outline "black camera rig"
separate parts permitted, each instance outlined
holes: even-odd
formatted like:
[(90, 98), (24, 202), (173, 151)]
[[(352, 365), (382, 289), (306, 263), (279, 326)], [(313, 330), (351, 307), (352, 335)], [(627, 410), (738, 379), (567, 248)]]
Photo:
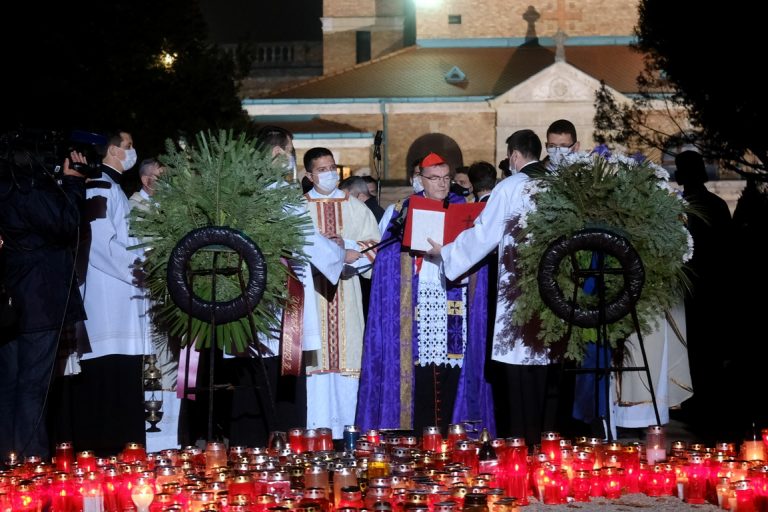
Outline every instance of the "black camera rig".
[(0, 169), (4, 172), (8, 170), (34, 174), (45, 174), (57, 178), (61, 176), (65, 158), (70, 158), (71, 151), (76, 151), (85, 156), (88, 164), (70, 162), (70, 168), (89, 178), (94, 178), (100, 175), (99, 165), (107, 145), (107, 136), (80, 130), (75, 130), (69, 133), (53, 130), (36, 130), (26, 129), (0, 134)]

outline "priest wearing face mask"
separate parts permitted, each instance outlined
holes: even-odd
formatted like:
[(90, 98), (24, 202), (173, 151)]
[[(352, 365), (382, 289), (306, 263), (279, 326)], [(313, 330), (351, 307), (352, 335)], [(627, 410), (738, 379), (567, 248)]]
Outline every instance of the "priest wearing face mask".
[(545, 146), (548, 156), (546, 164), (549, 170), (553, 170), (559, 166), (567, 155), (578, 152), (580, 148), (580, 144), (578, 141), (575, 127), (573, 123), (565, 119), (561, 119), (552, 123), (548, 128), (546, 134), (546, 142)]
[(153, 353), (149, 330), (147, 293), (142, 287), (136, 268), (143, 255), (143, 249), (130, 249), (139, 242), (129, 234), (128, 218), (130, 204), (120, 185), (123, 173), (135, 165), (137, 158), (131, 133), (118, 131), (110, 135), (101, 166), (102, 176), (86, 184), (87, 207), (84, 215), (90, 223), (91, 239), (85, 278), (81, 291), (87, 316), (85, 323), (90, 349), (80, 357), (81, 373), (72, 377), (73, 440), (76, 447), (94, 450), (97, 455), (112, 455), (122, 450), (128, 442), (145, 442), (144, 397), (142, 386), (143, 355)]
[[(393, 429), (412, 430), (419, 436), (427, 426), (437, 426), (445, 434), (448, 424), (477, 418), (493, 432), (494, 426), (491, 390), (483, 375), (487, 322), (487, 268), (473, 269), (467, 277), (449, 281), (442, 277), (440, 257), (412, 251), (399, 243), (386, 244), (386, 240), (400, 235), (411, 199), (405, 199), (390, 215), (383, 218), (389, 225), (383, 235), (385, 242), (377, 254), (373, 275), (364, 346), (363, 363), (356, 421), (363, 429)], [(416, 194), (448, 207), (452, 204), (465, 203), (465, 197), (450, 191), (452, 178), (450, 166), (441, 156), (431, 152), (421, 162), (412, 182), (424, 185)]]
[[(322, 275), (316, 275), (314, 281), (321, 332), (321, 348), (309, 353), (311, 360), (307, 367), (307, 428), (332, 427), (334, 439), (342, 439), (344, 425), (353, 424), (360, 373), (364, 326), (362, 298), (358, 273), (369, 277), (373, 256), (371, 251), (355, 262), (346, 265), (337, 284), (332, 283)], [(339, 173), (332, 153), (327, 148), (315, 147), (304, 154), (304, 167), (314, 187), (305, 194), (308, 210), (317, 231), (348, 249), (359, 250), (379, 240), (380, 236), (375, 217), (364, 203), (337, 188)]]

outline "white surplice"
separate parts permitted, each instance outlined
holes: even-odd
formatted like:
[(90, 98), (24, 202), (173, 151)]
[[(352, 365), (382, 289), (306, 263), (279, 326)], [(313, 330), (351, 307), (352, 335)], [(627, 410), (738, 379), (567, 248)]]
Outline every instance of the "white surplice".
[[(336, 286), (319, 277), (315, 279), (316, 296), (321, 335), (321, 349), (314, 351), (314, 361), (307, 369), (307, 428), (328, 427), (332, 429), (334, 439), (342, 438), (344, 425), (354, 423), (362, 350), (364, 323), (360, 285), (357, 272), (370, 267), (371, 259), (364, 257), (353, 265), (346, 265), (339, 282)], [(306, 194), (309, 212), (317, 232), (324, 234), (334, 233), (343, 238), (345, 247), (360, 250), (359, 241), (380, 240), (380, 235), (376, 219), (364, 203), (337, 189), (327, 196), (323, 196), (313, 189)], [(332, 295), (338, 295), (339, 301), (327, 300)]]
[(133, 265), (135, 261), (143, 258), (143, 249), (128, 249), (138, 243), (137, 239), (129, 235), (128, 223), (129, 203), (119, 184), (104, 172), (99, 180), (109, 184), (109, 188), (92, 187), (86, 190), (86, 198), (90, 201), (106, 201), (106, 215), (90, 221), (91, 241), (87, 271), (81, 291), (87, 316), (85, 325), (92, 351), (82, 355), (83, 361), (109, 355), (135, 355), (152, 354), (152, 348), (147, 311), (149, 303), (145, 291), (134, 285)]
[[(686, 327), (684, 306), (682, 302), (671, 309), (669, 317), (659, 319), (657, 328), (643, 338), (659, 414), (662, 425), (669, 422), (669, 408), (678, 406), (693, 395), (686, 342)], [(612, 411), (615, 425), (619, 427), (639, 428), (657, 424), (645, 371), (622, 372), (620, 380), (614, 377)], [(643, 359), (637, 337), (634, 333), (625, 345), (629, 357), (624, 359), (627, 366), (643, 366)]]
[(504, 363), (520, 365), (543, 365), (550, 364), (549, 351), (536, 351), (524, 344), (521, 335), (509, 336), (511, 316), (515, 306), (512, 299), (504, 295), (503, 290), (515, 281), (514, 269), (509, 268), (504, 259), (505, 247), (514, 247), (516, 243), (513, 230), (520, 216), (534, 208), (531, 197), (536, 184), (523, 172), (518, 172), (501, 181), (492, 191), (485, 207), (476, 220), (473, 227), (464, 231), (451, 243), (445, 245), (441, 252), (446, 277), (454, 281), (465, 273), (493, 250), (498, 248), (499, 260), (499, 274), (497, 303), (492, 352), (492, 359)]

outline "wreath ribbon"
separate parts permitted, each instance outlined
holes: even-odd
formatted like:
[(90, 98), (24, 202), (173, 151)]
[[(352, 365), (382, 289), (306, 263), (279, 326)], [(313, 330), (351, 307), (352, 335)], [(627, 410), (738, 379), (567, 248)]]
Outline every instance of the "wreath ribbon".
[(305, 295), (303, 285), (290, 269), (287, 260), (281, 259), (282, 263), (288, 268), (288, 280), (287, 285), (288, 299), (283, 310), (281, 344), (281, 375), (299, 376), (301, 372), (302, 346), (301, 340), (303, 331), (303, 316)]

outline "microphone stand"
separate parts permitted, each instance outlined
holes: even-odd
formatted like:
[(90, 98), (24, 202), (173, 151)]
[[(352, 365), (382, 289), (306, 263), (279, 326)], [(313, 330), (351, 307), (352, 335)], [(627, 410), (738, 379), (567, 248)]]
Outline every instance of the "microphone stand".
[(381, 162), (382, 158), (381, 153), (381, 147), (383, 136), (383, 131), (379, 130), (376, 133), (374, 140), (374, 149), (373, 153), (374, 167), (376, 175), (376, 186), (377, 190), (376, 197), (377, 203), (381, 204), (380, 203), (381, 191)]
[(359, 253), (363, 254), (371, 250), (385, 247), (393, 244), (396, 242), (402, 242), (408, 210), (408, 206), (405, 206), (396, 220), (394, 220), (392, 224), (388, 229), (393, 235), (391, 238), (378, 242), (378, 243), (364, 249)]

